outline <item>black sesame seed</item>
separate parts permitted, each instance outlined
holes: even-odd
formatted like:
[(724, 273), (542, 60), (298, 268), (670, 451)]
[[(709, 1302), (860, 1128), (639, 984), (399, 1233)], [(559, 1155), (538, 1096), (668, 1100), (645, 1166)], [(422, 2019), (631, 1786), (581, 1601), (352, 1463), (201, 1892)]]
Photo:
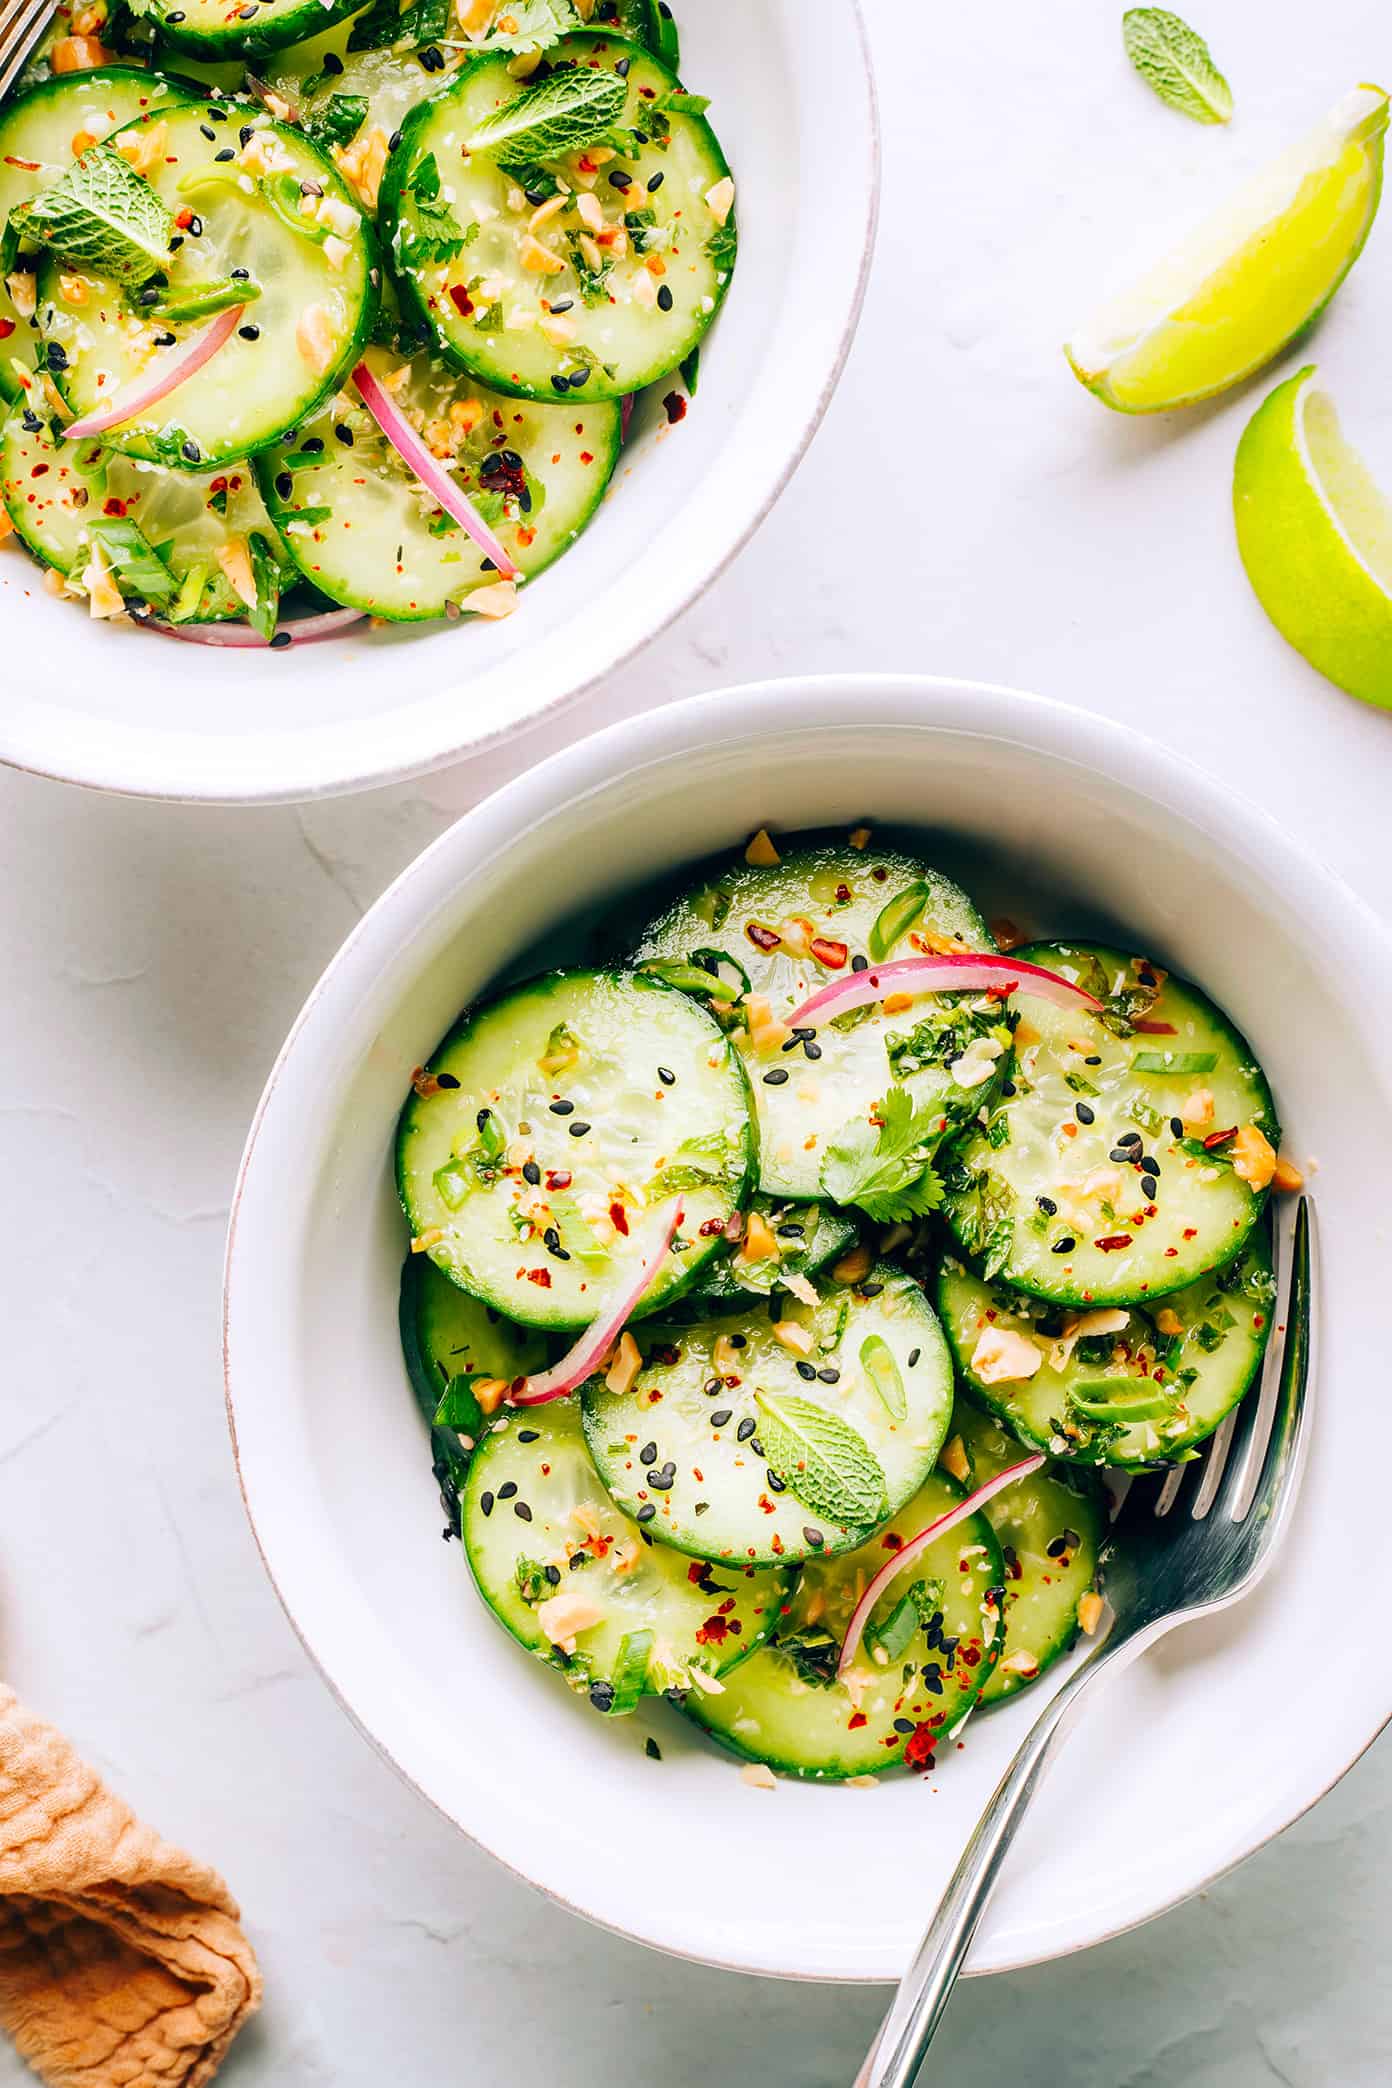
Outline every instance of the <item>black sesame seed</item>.
[(154, 345), (161, 347), (167, 347), (175, 344), (176, 335), (167, 332), (154, 335)]
[(457, 1077), (447, 1072), (436, 1075), (437, 1085), (440, 1089), (454, 1090), (459, 1088), (460, 1083)]
[(796, 1363), (796, 1370), (800, 1377), (809, 1382), (815, 1382), (817, 1374), (814, 1366), (804, 1360), (799, 1359)]
[(1002, 1082), (1001, 1093), (1004, 1097), (1010, 1098), (1015, 1096), (1018, 1091), (1014, 1081), (1008, 1079)]
[(694, 1504), (693, 1511), (694, 1515), (699, 1516), (704, 1515), (708, 1510), (710, 1503), (701, 1501)]
[(199, 126), (201, 134), (210, 141), (215, 141), (216, 134), (210, 123), (204, 123)]
[(704, 1382), (702, 1389), (707, 1396), (712, 1396), (720, 1392), (723, 1388), (723, 1378), (719, 1376), (713, 1376)]
[(229, 146), (219, 150), (214, 156), (214, 163), (224, 164), (232, 161), (236, 156), (236, 149)]
[(563, 394), (568, 393), (569, 387), (568, 379), (562, 375), (553, 375), (550, 380), (552, 388), (558, 393)]
[(788, 1082), (789, 1076), (786, 1068), (776, 1067), (763, 1076), (764, 1085), (779, 1086)]
[(543, 1233), (543, 1240), (544, 1244), (553, 1257), (562, 1261), (568, 1261), (571, 1257), (569, 1251), (562, 1247), (557, 1229), (553, 1226), (545, 1229)]
[(444, 54), (435, 46), (431, 45), (418, 53), (420, 63), (427, 72), (435, 73), (443, 70), (445, 63)]
[(568, 1562), (569, 1570), (574, 1571), (582, 1568), (586, 1565), (589, 1554), (582, 1551), (572, 1554)]
[(290, 473), (282, 471), (275, 477), (275, 491), (280, 499), (289, 499), (293, 494), (293, 479)]
[(480, 1507), (485, 1517), (491, 1516), (495, 1502), (495, 1496), (491, 1491), (485, 1490), (480, 1497)]
[(776, 1230), (778, 1237), (784, 1237), (801, 1239), (805, 1238), (805, 1226), (801, 1223), (794, 1221), (789, 1221), (778, 1226)]
[(550, 306), (551, 315), (560, 315), (572, 309), (574, 305), (574, 300), (569, 298), (554, 302)]
[(530, 1160), (524, 1163), (522, 1170), (523, 1179), (531, 1186), (539, 1186), (541, 1179), (541, 1173), (539, 1165), (534, 1161)]
[(655, 1761), (662, 1761), (661, 1749), (655, 1739), (650, 1736), (645, 1739), (644, 1748), (645, 1753), (648, 1758)]
[(607, 1713), (612, 1709), (615, 1693), (612, 1684), (606, 1681), (594, 1681), (589, 1688), (589, 1699), (592, 1706), (600, 1712)]
[(1049, 1542), (1046, 1548), (1047, 1555), (1051, 1558), (1060, 1558), (1067, 1549), (1065, 1539), (1060, 1535)]
[(1129, 1164), (1133, 1157), (1132, 1150), (1127, 1147), (1119, 1145), (1110, 1150), (1108, 1157), (1110, 1161)]
[(1049, 1216), (1056, 1215), (1058, 1206), (1055, 1201), (1045, 1195), (1039, 1195), (1036, 1199), (1037, 1204), (1041, 1211)]
[(181, 453), (186, 460), (191, 463), (197, 463), (201, 461), (202, 454), (198, 445), (191, 438), (184, 441), (181, 447)]
[(533, 1513), (530, 1507), (526, 1502), (519, 1500), (513, 1503), (513, 1512), (520, 1519), (530, 1524), (533, 1519)]
[(343, 60), (335, 53), (330, 52), (325, 54), (322, 60), (322, 69), (332, 76), (340, 76), (344, 70)]
[(669, 312), (673, 308), (674, 300), (670, 287), (665, 283), (659, 286), (657, 294), (657, 307), (664, 312)]
[(287, 631), (277, 631), (269, 641), (270, 649), (284, 650), (292, 644), (292, 634)]
[(1095, 1111), (1087, 1104), (1080, 1101), (1075, 1106), (1075, 1114), (1079, 1123), (1085, 1125), (1092, 1125), (1095, 1121)]
[(747, 1344), (747, 1337), (741, 1333), (734, 1333), (729, 1336), (730, 1346), (739, 1349), (743, 1349)]
[(754, 1435), (757, 1424), (752, 1417), (745, 1417), (739, 1424), (736, 1432), (738, 1441), (744, 1442)]
[(860, 1287), (861, 1294), (866, 1297), (875, 1297), (881, 1294), (885, 1288), (883, 1282), (878, 1280), (863, 1282)]
[(805, 1040), (803, 1046), (805, 1058), (814, 1061), (819, 1060), (822, 1055), (822, 1047), (817, 1043)]
[(250, 271), (244, 267), (234, 267), (229, 271), (231, 279), (241, 281), (250, 280)]
[(732, 1409), (723, 1408), (713, 1411), (710, 1417), (710, 1425), (715, 1428), (726, 1426), (732, 1417)]
[(518, 1490), (516, 1483), (512, 1481), (506, 1481), (497, 1489), (497, 1497), (502, 1500), (507, 1500), (515, 1496)]
[(551, 1112), (560, 1116), (567, 1116), (573, 1114), (575, 1106), (573, 1102), (565, 1099), (552, 1102), (549, 1106)]
[(1141, 1169), (1144, 1174), (1152, 1176), (1158, 1176), (1160, 1169), (1159, 1162), (1149, 1155), (1143, 1155), (1139, 1163)]
[(1170, 1121), (1170, 1128), (1173, 1135), (1176, 1139), (1181, 1138), (1184, 1134), (1184, 1126), (1182, 1120), (1177, 1117), (1173, 1117)]
[(1142, 1140), (1139, 1133), (1133, 1131), (1118, 1135), (1117, 1146), (1129, 1148), (1133, 1153), (1139, 1151), (1142, 1145)]
[(648, 1483), (655, 1491), (669, 1491), (675, 1482), (675, 1465), (670, 1461), (661, 1467), (655, 1468), (649, 1475)]
[(750, 1437), (750, 1446), (752, 1451), (761, 1458), (765, 1456), (764, 1446), (756, 1435)]
[(1090, 1055), (1084, 1058), (1084, 1063), (1090, 1066), (1100, 1065), (1102, 1062), (1100, 1055)]
[(1053, 1244), (1051, 1251), (1056, 1254), (1071, 1252), (1076, 1247), (1076, 1242), (1073, 1236), (1064, 1236)]
[(47, 345), (47, 353), (46, 358), (48, 367), (51, 372), (58, 372), (65, 371), (68, 366), (68, 358), (65, 350), (57, 341), (50, 341)]
[(559, 1569), (553, 1565), (547, 1565), (544, 1569), (545, 1578), (551, 1586), (559, 1586), (561, 1579), (561, 1574)]
[(398, 148), (402, 141), (403, 132), (399, 129), (391, 134), (388, 143), (388, 153), (394, 152)]
[(909, 1354), (907, 1360), (907, 1367), (912, 1368), (916, 1366), (921, 1356), (921, 1348), (915, 1347)]
[(576, 1120), (568, 1126), (570, 1135), (577, 1138), (582, 1137), (588, 1133), (592, 1127), (588, 1121)]
[(830, 1385), (838, 1383), (840, 1378), (839, 1369), (833, 1366), (826, 1366), (817, 1370), (816, 1375), (821, 1382)]
[(1153, 1200), (1158, 1193), (1158, 1182), (1154, 1176), (1142, 1176), (1140, 1186), (1141, 1194), (1148, 1201)]
[(806, 1542), (814, 1549), (821, 1549), (825, 1543), (825, 1536), (820, 1530), (812, 1526), (804, 1526), (802, 1534)]
[(852, 957), (851, 967), (854, 972), (863, 972), (868, 969), (869, 961), (867, 957), (862, 954), (857, 954)]
[(204, 229), (203, 221), (199, 216), (195, 215), (190, 218), (187, 228), (189, 235), (196, 238), (201, 237)]
[(570, 374), (568, 382), (570, 390), (577, 390), (583, 388), (590, 378), (591, 371), (588, 365), (575, 370)]
[(176, 25), (182, 22), (186, 19), (186, 15), (184, 11), (172, 11), (165, 18), (168, 24)]
[(915, 1729), (912, 1721), (903, 1717), (896, 1717), (893, 1722), (893, 1731), (902, 1734), (911, 1734)]
[(532, 1429), (523, 1429), (518, 1431), (517, 1441), (525, 1444), (539, 1440), (539, 1431)]
[(238, 328), (239, 337), (250, 342), (258, 340), (260, 336), (260, 327), (252, 322)]
[(768, 1487), (772, 1492), (780, 1493), (786, 1489), (786, 1482), (771, 1469), (766, 1474)]
[(624, 57), (615, 64), (614, 71), (619, 77), (626, 78), (630, 70), (631, 60)]
[(658, 171), (648, 179), (646, 186), (649, 193), (655, 193), (662, 185), (665, 179), (665, 175), (662, 171)]
[(622, 169), (611, 172), (608, 179), (611, 186), (621, 191), (627, 190), (632, 184), (633, 176)]
[(639, 1453), (641, 1463), (646, 1466), (651, 1466), (656, 1462), (658, 1451), (656, 1443), (651, 1441), (642, 1446)]
[(316, 436), (305, 437), (300, 446), (303, 451), (308, 454), (322, 454), (325, 446), (323, 439)]
[(650, 1521), (656, 1516), (656, 1508), (653, 1503), (649, 1502), (639, 1506), (635, 1519), (640, 1525)]
[(239, 131), (239, 144), (244, 148), (249, 145), (254, 134), (254, 126), (249, 124), (241, 127)]

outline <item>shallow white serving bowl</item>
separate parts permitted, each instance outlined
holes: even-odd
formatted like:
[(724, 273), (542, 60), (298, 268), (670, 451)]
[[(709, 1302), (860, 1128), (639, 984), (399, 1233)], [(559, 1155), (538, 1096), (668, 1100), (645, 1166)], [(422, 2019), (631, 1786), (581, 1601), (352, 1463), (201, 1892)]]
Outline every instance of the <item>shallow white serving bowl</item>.
[[(740, 255), (733, 287), (703, 349), (698, 394), (684, 422), (669, 431), (659, 398), (647, 395), (602, 510), (578, 545), (528, 589), (513, 619), (369, 634), (365, 628), (281, 654), (220, 651), (93, 623), (71, 603), (55, 602), (42, 590), (38, 569), (14, 546), (0, 557), (0, 623), (11, 668), (0, 718), (0, 762), (106, 790), (178, 800), (249, 802), (301, 799), (371, 786), (447, 764), (583, 694), (685, 609), (743, 545), (788, 481), (828, 404), (856, 326), (873, 242), (880, 176), (874, 86), (856, 0), (826, 0), (809, 35), (805, 0), (766, 0), (740, 9), (737, 35), (728, 10), (697, 0), (681, 10), (684, 78), (705, 93), (739, 185)], [(824, 178), (833, 140), (836, 178)]]
[[(429, 1460), (397, 1347), (396, 1292), (405, 1236), (389, 1173), (394, 1121), (409, 1079), (463, 1003), (573, 910), (604, 901), (753, 829), (876, 820), (914, 823), (984, 905), (1032, 930), (1124, 926), (1124, 939), (1201, 981), (1251, 1037), (1271, 1076), (1294, 1156), (1317, 1158), (1323, 1329), (1313, 1455), (1288, 1552), (1256, 1597), (1226, 1616), (1176, 1635), (1120, 1679), (1073, 1738), (1021, 1838), (973, 1953), (975, 1970), (1006, 1968), (1081, 1947), (1157, 1913), (1253, 1851), (1329, 1788), (1392, 1714), (1392, 1674), (1368, 1654), (1365, 1592), (1392, 1571), (1392, 1531), (1365, 1408), (1380, 1399), (1366, 1346), (1387, 1263), (1389, 969), (1386, 937), (1353, 896), (1270, 820), (1179, 759), (1110, 722), (1007, 691), (949, 682), (871, 677), (762, 684), (694, 700), (599, 734), (512, 783), (441, 837), (375, 905), (329, 969), (290, 1035), (255, 1121), (232, 1214), (226, 1297), (228, 1395), (246, 1500), (269, 1571), (306, 1646), (361, 1729), (444, 1814), (518, 1873), (597, 1921), (674, 1952), (754, 1971), (844, 1979), (894, 1978), (1038, 1699), (975, 1720), (929, 1780), (891, 1776), (873, 1790), (791, 1785), (758, 1792), (666, 1705), (606, 1724), (507, 1639), (475, 1596), (457, 1546), (444, 1547)], [(641, 1752), (647, 1730), (661, 1733), (660, 1767)]]

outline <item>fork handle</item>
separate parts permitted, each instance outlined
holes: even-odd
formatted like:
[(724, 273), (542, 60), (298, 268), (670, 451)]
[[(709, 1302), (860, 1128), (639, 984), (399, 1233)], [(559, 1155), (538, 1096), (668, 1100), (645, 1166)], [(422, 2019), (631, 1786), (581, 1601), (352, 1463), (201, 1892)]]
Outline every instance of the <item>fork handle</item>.
[(1085, 1689), (1118, 1655), (1134, 1650), (1134, 1641), (1102, 1638), (1034, 1722), (982, 1816), (894, 1999), (875, 2046), (858, 2077), (854, 2088), (910, 2088), (943, 2013), (1015, 1833), (1073, 1718)]

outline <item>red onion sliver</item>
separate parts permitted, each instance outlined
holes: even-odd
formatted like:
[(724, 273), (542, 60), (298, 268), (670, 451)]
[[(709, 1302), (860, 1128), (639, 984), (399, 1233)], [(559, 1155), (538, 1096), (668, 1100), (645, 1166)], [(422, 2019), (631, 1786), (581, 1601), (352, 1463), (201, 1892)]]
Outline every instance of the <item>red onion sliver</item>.
[(626, 442), (636, 403), (636, 394), (623, 395), (621, 402), (620, 413), (621, 443)]
[(1141, 1019), (1133, 1024), (1134, 1031), (1139, 1034), (1156, 1035), (1174, 1035), (1178, 1033), (1175, 1025), (1168, 1022)]
[(652, 1284), (685, 1214), (679, 1207), (667, 1224), (661, 1239), (645, 1259), (629, 1293), (584, 1332), (572, 1349), (552, 1368), (524, 1379), (522, 1389), (511, 1390), (507, 1398), (518, 1407), (541, 1405), (566, 1395), (592, 1375), (624, 1330), (627, 1321)]
[(204, 330), (184, 343), (180, 350), (162, 362), (154, 372), (132, 384), (105, 405), (70, 423), (64, 431), (65, 440), (80, 439), (101, 433), (146, 411), (188, 380), (223, 347), (235, 331), (247, 306), (243, 304), (232, 307), (215, 316)]
[[(270, 649), (271, 643), (245, 624), (233, 622), (172, 624), (155, 618), (145, 618), (142, 626), (185, 641), (218, 648), (239, 649)], [(274, 648), (280, 650), (330, 637), (364, 620), (366, 612), (353, 609), (338, 609), (278, 625), (275, 638), (288, 638), (290, 646)]]
[(824, 1019), (884, 998), (892, 992), (924, 993), (954, 991), (1024, 992), (1067, 1007), (1076, 1003), (1096, 1012), (1103, 1006), (1096, 998), (1058, 974), (1002, 954), (963, 952), (897, 960), (845, 975), (821, 988), (791, 1014), (781, 1019), (787, 1027)]
[(976, 1512), (1004, 1488), (1036, 1472), (1046, 1461), (1042, 1454), (1035, 1454), (1004, 1470), (933, 1521), (900, 1548), (874, 1576), (853, 1612), (838, 1661), (838, 1676), (843, 1676), (853, 1662), (870, 1616), (881, 1595), (903, 1569), (935, 1541)]
[(365, 406), (388, 441), (448, 515), (453, 517), (497, 568), (501, 578), (516, 580), (521, 572), (465, 494), (439, 464), (365, 361), (358, 364), (351, 375)]

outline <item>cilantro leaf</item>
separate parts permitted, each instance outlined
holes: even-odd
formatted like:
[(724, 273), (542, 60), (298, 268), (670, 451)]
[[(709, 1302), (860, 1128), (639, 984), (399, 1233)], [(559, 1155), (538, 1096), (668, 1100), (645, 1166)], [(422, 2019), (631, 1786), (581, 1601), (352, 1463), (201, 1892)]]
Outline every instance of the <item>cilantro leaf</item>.
[[(546, 49), (570, 32), (582, 30), (586, 24), (571, 0), (515, 0), (475, 48), (504, 51), (519, 54)], [(508, 28), (501, 27), (501, 19), (507, 19)]]
[(936, 1102), (916, 1105), (907, 1089), (895, 1083), (877, 1108), (878, 1127), (862, 1121), (854, 1124), (827, 1148), (820, 1182), (825, 1193), (840, 1204), (856, 1204), (878, 1223), (904, 1222), (939, 1208), (944, 1187), (931, 1162), (941, 1139), (942, 1113)]
[(737, 256), (738, 246), (738, 236), (733, 213), (723, 225), (718, 226), (706, 241), (706, 251), (717, 270), (727, 273), (733, 270)]
[(104, 140), (91, 147), (52, 188), (35, 197), (22, 221), (25, 235), (45, 244), (71, 265), (90, 268), (130, 287), (144, 283), (166, 266), (175, 221), (152, 187)]
[(405, 188), (410, 204), (410, 221), (399, 224), (395, 244), (399, 260), (408, 267), (453, 260), (479, 233), (476, 221), (463, 228), (449, 203), (441, 199), (439, 169), (433, 153), (426, 155), (413, 170)]

